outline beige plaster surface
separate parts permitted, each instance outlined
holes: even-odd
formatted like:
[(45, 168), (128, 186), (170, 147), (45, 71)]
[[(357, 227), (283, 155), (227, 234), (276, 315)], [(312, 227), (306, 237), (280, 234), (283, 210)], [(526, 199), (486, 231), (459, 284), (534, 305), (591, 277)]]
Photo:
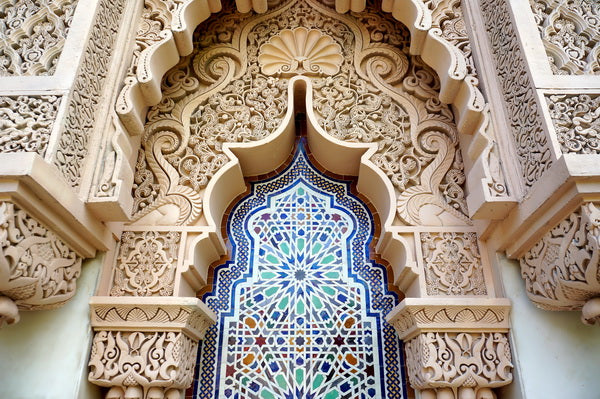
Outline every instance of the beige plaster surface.
[(81, 276), (78, 280), (78, 287), (76, 295), (62, 307), (57, 309), (33, 312), (21, 312), (21, 322), (0, 330), (0, 373), (2, 377), (0, 385), (0, 399), (92, 399), (99, 398), (99, 388), (87, 383), (87, 363), (92, 336), (89, 314), (89, 299), (95, 291), (102, 262), (102, 255), (84, 262)]

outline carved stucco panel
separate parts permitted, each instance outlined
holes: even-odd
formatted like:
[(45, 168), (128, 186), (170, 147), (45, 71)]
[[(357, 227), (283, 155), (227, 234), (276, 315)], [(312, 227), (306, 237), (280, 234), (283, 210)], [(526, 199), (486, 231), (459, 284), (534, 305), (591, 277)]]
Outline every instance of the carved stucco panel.
[(600, 211), (596, 203), (586, 203), (563, 220), (555, 227), (544, 235), (520, 260), (522, 275), (525, 281), (529, 298), (539, 307), (550, 310), (580, 310), (590, 303), (592, 314), (585, 310), (587, 322), (595, 322), (600, 313), (594, 302), (593, 298), (600, 296)]
[(0, 3), (0, 56), (0, 76), (53, 75), (65, 42), (78, 0), (8, 0)]
[(35, 152), (44, 157), (62, 97), (58, 96), (30, 96), (22, 95), (20, 96), (0, 96), (0, 153), (19, 152)]
[(171, 296), (173, 292), (179, 247), (181, 236), (181, 232), (135, 232), (127, 231), (121, 236), (119, 253), (113, 279), (113, 285), (110, 292), (110, 296)]
[(60, 306), (75, 294), (76, 284), (81, 268), (82, 258), (53, 232), (28, 214), (18, 206), (9, 202), (0, 202), (0, 294), (13, 300), (20, 308), (29, 310), (54, 308)]
[[(426, 204), (434, 206), (460, 224), (468, 223), (463, 185), (465, 180), (452, 111), (437, 98), (440, 83), (435, 73), (417, 57), (408, 57), (409, 33), (400, 27), (382, 35), (377, 31), (382, 23), (399, 26), (390, 16), (377, 15), (376, 10), (368, 8), (357, 20), (366, 24), (368, 35), (351, 29), (354, 17), (343, 23), (335, 23), (332, 18), (315, 12), (312, 4), (299, 2), (287, 4), (278, 14), (276, 23), (248, 20), (247, 16), (235, 15), (231, 5), (226, 6), (219, 23), (213, 22), (215, 33), (210, 24), (197, 43), (196, 50), (164, 76), (162, 101), (149, 111), (143, 141), (144, 153), (139, 156), (134, 191), (137, 220), (155, 220), (160, 207), (175, 205), (180, 209), (177, 219), (162, 222), (166, 224), (191, 224), (197, 220), (202, 210), (201, 193), (212, 177), (228, 160), (222, 150), (223, 143), (256, 141), (266, 137), (278, 128), (287, 109), (287, 81), (284, 76), (265, 76), (258, 65), (275, 50), (271, 37), (306, 26), (302, 40), (323, 37), (309, 34), (317, 26), (322, 26), (321, 32), (336, 42), (327, 44), (328, 51), (342, 49), (342, 53), (327, 55), (331, 68), (295, 71), (312, 76), (314, 108), (322, 128), (334, 137), (345, 141), (366, 143), (379, 142), (379, 149), (372, 159), (389, 177), (398, 190), (399, 216), (409, 224), (421, 223), (421, 208)], [(239, 50), (227, 43), (235, 39), (248, 23), (248, 42)], [(182, 111), (189, 104), (196, 104), (189, 122), (182, 120)], [(310, 54), (316, 61), (320, 54)], [(284, 40), (279, 40), (279, 45), (286, 45)], [(417, 129), (409, 129), (412, 122)], [(392, 43), (403, 43), (399, 48)]]
[(89, 145), (104, 87), (114, 51), (114, 45), (126, 2), (125, 0), (101, 0), (97, 12), (88, 42), (85, 48), (82, 60), (70, 96), (67, 110), (67, 114), (54, 157), (54, 163), (71, 186), (78, 187), (81, 182), (83, 164), (89, 150)]
[(549, 111), (561, 149), (563, 153), (596, 154), (600, 153), (600, 95), (594, 94), (547, 94), (545, 97)]
[(477, 241), (476, 233), (472, 232), (461, 233), (453, 232), (434, 233), (430, 232), (420, 234), (422, 252), (425, 271), (424, 273), (428, 295), (447, 295), (451, 296), (470, 295), (486, 295), (487, 291), (483, 271), (483, 267)]
[(95, 334), (89, 363), (90, 367), (89, 379), (96, 384), (103, 386), (116, 386), (127, 387), (131, 386), (185, 388), (191, 384), (198, 345), (198, 341), (190, 338), (181, 332), (160, 331), (150, 332), (100, 331)]
[(531, 0), (530, 2), (543, 44), (544, 44), (552, 72), (558, 75), (579, 75), (583, 74), (596, 75), (600, 74), (600, 4), (595, 0)]
[(535, 97), (534, 90), (518, 39), (512, 23), (510, 11), (505, 0), (481, 0), (481, 9), (492, 50), (494, 62), (508, 117), (516, 153), (520, 164), (523, 183), (527, 188), (533, 186), (552, 165), (551, 152), (547, 136), (544, 130), (539, 107)]
[(405, 347), (409, 380), (412, 386), (420, 390), (449, 388), (454, 390), (466, 388), (476, 390), (495, 387), (505, 385), (512, 381), (512, 363), (509, 343), (507, 334), (486, 332), (476, 333), (448, 333), (429, 332), (421, 334), (405, 343)]

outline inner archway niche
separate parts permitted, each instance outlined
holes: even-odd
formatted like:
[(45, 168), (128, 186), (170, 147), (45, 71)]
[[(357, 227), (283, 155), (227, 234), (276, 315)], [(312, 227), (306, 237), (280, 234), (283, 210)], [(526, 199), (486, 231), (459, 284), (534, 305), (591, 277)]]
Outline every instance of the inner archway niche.
[[(452, 110), (439, 101), (440, 82), (435, 72), (418, 57), (411, 55), (410, 31), (371, 4), (363, 12), (340, 16), (330, 5), (310, 0), (293, 0), (276, 4), (264, 15), (237, 13), (233, 4), (225, 4), (221, 13), (197, 28), (193, 52), (163, 76), (161, 102), (148, 111), (136, 171), (134, 190), (135, 220), (127, 226), (111, 263), (112, 274), (100, 291), (110, 296), (192, 297), (208, 283), (208, 266), (226, 252), (220, 222), (230, 202), (245, 190), (244, 176), (264, 175), (280, 166), (291, 152), (295, 138), (294, 115), (298, 110), (307, 114), (307, 141), (317, 161), (334, 174), (358, 177), (357, 189), (375, 206), (382, 223), (377, 252), (392, 265), (395, 283), (411, 298), (428, 298), (426, 306), (442, 306), (444, 328), (434, 316), (429, 331), (448, 331), (442, 336), (426, 336), (405, 318), (396, 327), (409, 343), (407, 353), (411, 386), (423, 391), (444, 392), (448, 389), (466, 398), (472, 393), (510, 382), (510, 352), (506, 352), (507, 304), (496, 301), (491, 276), (466, 208), (463, 166)], [(437, 363), (437, 354), (426, 360), (419, 353), (421, 346), (442, 344), (457, 350), (456, 359), (473, 350), (469, 363), (475, 364), (465, 372), (434, 375), (442, 381), (432, 384), (428, 375), (421, 375), (419, 364)], [(100, 385), (113, 386), (114, 361), (104, 356), (113, 345), (130, 346), (132, 332), (114, 336), (112, 345), (97, 333), (94, 343), (91, 379)], [(198, 345), (191, 342), (173, 388), (189, 387), (194, 360), (188, 356)], [(145, 398), (150, 386), (167, 393), (166, 383), (139, 371), (134, 379)], [(455, 319), (462, 310), (483, 305), (488, 310), (472, 312)], [(490, 330), (489, 312), (502, 324)], [(399, 313), (419, 310), (405, 303)], [(477, 350), (485, 345), (495, 356)], [(474, 378), (476, 386), (461, 386)], [(503, 365), (499, 372), (490, 362)]]

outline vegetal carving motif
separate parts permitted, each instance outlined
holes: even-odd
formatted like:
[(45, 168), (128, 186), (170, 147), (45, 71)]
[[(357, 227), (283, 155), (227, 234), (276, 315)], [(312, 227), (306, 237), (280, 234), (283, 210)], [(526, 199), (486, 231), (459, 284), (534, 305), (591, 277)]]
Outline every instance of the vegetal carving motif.
[(63, 241), (52, 232), (13, 203), (5, 202), (0, 202), (0, 296), (5, 296), (12, 299), (20, 308), (29, 310), (54, 308), (60, 306), (75, 294), (76, 280), (80, 273), (82, 258), (77, 254)]
[(98, 10), (76, 79), (73, 85), (73, 91), (69, 100), (68, 111), (64, 127), (61, 133), (55, 157), (54, 162), (69, 184), (75, 187), (80, 185), (82, 164), (88, 152), (88, 146), (96, 118), (96, 113), (99, 103), (102, 98), (102, 92), (109, 68), (114, 45), (126, 2), (125, 0), (102, 0), (98, 6)]
[(121, 244), (111, 291), (111, 296), (126, 296), (130, 295), (137, 296), (167, 296), (172, 295), (173, 291), (178, 252), (181, 233), (177, 232), (170, 232), (164, 233), (152, 231), (138, 233), (129, 231), (124, 233), (121, 238)]
[(531, 187), (550, 167), (552, 162), (548, 139), (544, 131), (539, 108), (534, 93), (534, 88), (530, 80), (519, 42), (513, 27), (509, 11), (505, 0), (482, 0), (481, 9), (491, 45), (498, 78), (504, 98), (505, 107), (508, 115), (517, 155), (519, 159), (524, 186)]
[(545, 96), (561, 149), (565, 153), (596, 154), (600, 153), (600, 96), (596, 95), (580, 94), (554, 94)]
[(544, 309), (555, 310), (580, 310), (588, 300), (600, 296), (600, 270), (599, 266), (600, 252), (600, 211), (595, 203), (586, 203), (578, 210), (572, 213), (555, 227), (544, 235), (520, 260), (522, 275), (525, 280), (529, 298), (538, 306)]
[(54, 74), (58, 60), (63, 48), (77, 2), (77, 0), (42, 0), (38, 1), (26, 0), (7, 0), (0, 3), (0, 30), (2, 34), (0, 38), (0, 76), (47, 75)]
[(145, 59), (150, 48), (155, 47), (169, 38), (170, 34), (167, 33), (171, 27), (173, 13), (181, 7), (183, 0), (145, 0), (143, 12), (138, 24), (135, 40), (135, 47), (133, 51), (133, 57), (125, 81), (125, 86), (121, 91), (117, 101), (116, 108), (118, 112), (125, 113), (133, 106), (130, 102), (130, 92), (132, 88), (137, 82), (139, 78), (143, 80), (149, 78), (150, 74), (149, 66)]
[(147, 332), (99, 331), (94, 336), (89, 364), (90, 368), (89, 380), (98, 385), (107, 386), (134, 387), (138, 386), (149, 387), (155, 387), (186, 388), (192, 383), (194, 364), (198, 347), (198, 341), (190, 338), (181, 332), (171, 332), (167, 331)]
[(300, 27), (293, 30), (287, 29), (281, 31), (278, 35), (271, 38), (268, 43), (262, 45), (258, 59), (259, 64), (266, 75), (272, 75), (276, 73), (303, 74), (320, 74), (333, 75), (337, 73), (343, 60), (340, 46), (330, 37), (315, 29), (310, 30)]
[[(372, 159), (390, 178), (398, 190), (399, 216), (411, 225), (421, 223), (420, 209), (425, 205), (433, 205), (461, 223), (468, 223), (463, 187), (464, 181), (462, 159), (456, 148), (458, 140), (451, 110), (438, 101), (439, 82), (434, 72), (417, 57), (408, 58), (409, 35), (407, 30), (399, 28), (383, 33), (380, 20), (393, 27), (398, 25), (392, 17), (379, 15), (372, 6), (362, 18), (365, 24), (364, 30), (350, 28), (357, 22), (354, 17), (338, 16), (339, 22), (328, 14), (329, 10), (317, 3), (298, 1), (284, 5), (270, 17), (233, 17), (232, 6), (225, 5), (224, 14), (212, 24), (206, 35), (196, 38), (195, 51), (164, 76), (162, 102), (150, 110), (144, 136), (144, 154), (139, 159), (134, 193), (138, 218), (159, 218), (163, 224), (192, 224), (202, 211), (201, 192), (215, 173), (228, 159), (222, 151), (222, 143), (260, 140), (276, 130), (287, 110), (287, 79), (263, 75), (294, 68), (297, 61), (306, 64), (300, 72), (307, 74), (308, 59), (295, 60), (299, 55), (292, 52), (285, 63), (274, 63), (273, 52), (282, 50), (285, 36), (289, 43), (297, 39), (315, 40), (334, 52), (328, 56), (328, 66), (319, 65), (319, 72), (333, 75), (313, 77), (314, 104), (321, 128), (342, 141), (379, 142), (379, 149)], [(165, 205), (175, 205), (179, 210), (177, 217), (167, 220), (158, 214)], [(190, 103), (195, 104), (189, 122), (182, 120), (182, 110)], [(247, 40), (239, 36), (247, 31)]]
[(423, 0), (432, 13), (432, 23), (433, 27), (439, 29), (442, 37), (461, 51), (465, 58), (467, 65), (467, 71), (468, 75), (476, 79), (477, 73), (472, 55), (470, 43), (466, 29), (462, 11), (461, 0)]
[(416, 389), (449, 388), (489, 388), (505, 385), (512, 381), (512, 363), (508, 339), (506, 333), (492, 333), (488, 332), (478, 333), (438, 333), (430, 332), (421, 334), (405, 343), (409, 380), (411, 385)]
[(547, 53), (553, 73), (565, 75), (578, 74), (600, 74), (600, 6), (596, 0), (530, 0), (531, 5), (539, 31)]
[(487, 294), (483, 272), (477, 241), (476, 233), (441, 232), (443, 233), (421, 233), (421, 244), (425, 269), (425, 277), (427, 285), (427, 294), (432, 295), (483, 295)]
[(61, 98), (60, 96), (20, 96), (16, 97), (0, 96), (0, 152), (4, 153), (13, 152), (35, 152), (44, 157)]

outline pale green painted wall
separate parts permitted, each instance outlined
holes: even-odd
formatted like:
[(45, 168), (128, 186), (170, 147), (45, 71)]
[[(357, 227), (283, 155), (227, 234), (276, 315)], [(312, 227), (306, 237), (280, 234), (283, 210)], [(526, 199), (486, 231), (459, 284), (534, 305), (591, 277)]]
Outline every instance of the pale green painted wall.
[(87, 382), (87, 362), (92, 335), (89, 323), (89, 309), (88, 302), (95, 290), (101, 266), (101, 256), (94, 259), (84, 262), (75, 297), (62, 307), (51, 311), (22, 312), (20, 322), (14, 325), (6, 326), (0, 330), (0, 399), (95, 399), (100, 397), (98, 389)]
[[(579, 312), (550, 312), (536, 308), (529, 300), (526, 295), (524, 282), (521, 277), (518, 263), (499, 256), (498, 263), (506, 296), (513, 302), (511, 319), (512, 327), (512, 341), (516, 354), (515, 364), (518, 368), (520, 380), (504, 391), (501, 399), (569, 399), (573, 398), (592, 399), (600, 398), (600, 328), (581, 324)], [(517, 384), (521, 384), (521, 396)]]

